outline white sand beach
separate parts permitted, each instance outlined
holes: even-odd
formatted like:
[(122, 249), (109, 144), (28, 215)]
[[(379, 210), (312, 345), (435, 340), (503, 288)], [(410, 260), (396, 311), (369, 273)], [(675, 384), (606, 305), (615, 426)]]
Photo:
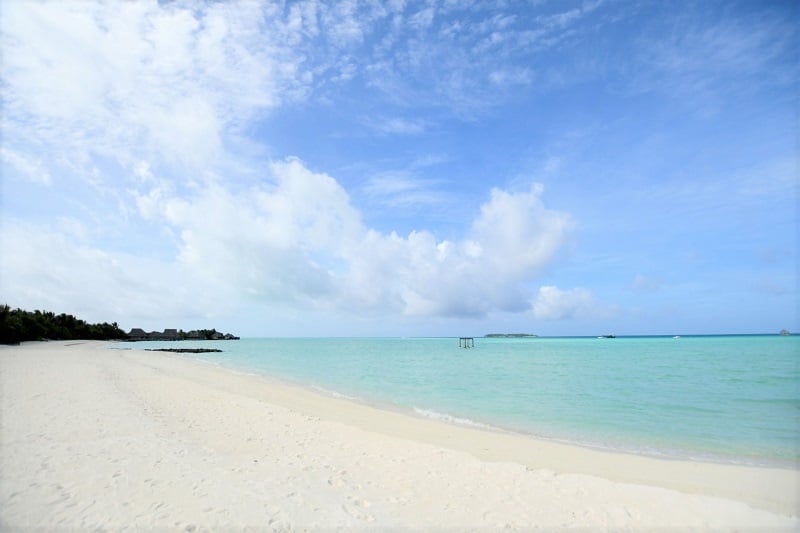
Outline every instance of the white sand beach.
[(493, 528), (623, 530), (683, 529), (699, 530), (798, 530), (799, 471), (665, 460), (586, 449), (510, 434), (457, 426), (378, 409), (256, 377), (239, 374), (171, 354), (133, 350), (109, 350), (103, 342), (47, 342), (0, 348), (0, 526), (3, 530), (52, 529), (296, 530), (351, 529), (479, 530)]

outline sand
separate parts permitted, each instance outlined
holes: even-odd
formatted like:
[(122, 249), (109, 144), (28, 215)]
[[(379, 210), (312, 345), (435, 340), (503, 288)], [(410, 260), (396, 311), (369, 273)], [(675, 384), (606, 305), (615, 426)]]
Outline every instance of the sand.
[(48, 529), (305, 530), (370, 528), (376, 530), (482, 530), (495, 528), (621, 530), (686, 529), (699, 530), (798, 530), (798, 471), (664, 460), (585, 449), (523, 436), (452, 425), (371, 407), (258, 377), (239, 374), (174, 354), (109, 349), (106, 342), (52, 342), (0, 348), (0, 527), (4, 530)]

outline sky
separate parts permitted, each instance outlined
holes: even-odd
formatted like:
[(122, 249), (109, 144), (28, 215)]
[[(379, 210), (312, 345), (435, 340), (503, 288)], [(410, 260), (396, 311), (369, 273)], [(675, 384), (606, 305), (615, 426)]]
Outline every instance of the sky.
[(800, 4), (794, 1), (572, 1), (412, 0), (244, 2), (119, 2), (7, 0), (0, 5), (0, 134), (0, 303), (29, 310), (40, 309), (147, 330), (213, 328), (245, 336), (476, 336), (499, 331), (546, 335), (765, 333), (800, 330), (798, 307), (798, 125)]

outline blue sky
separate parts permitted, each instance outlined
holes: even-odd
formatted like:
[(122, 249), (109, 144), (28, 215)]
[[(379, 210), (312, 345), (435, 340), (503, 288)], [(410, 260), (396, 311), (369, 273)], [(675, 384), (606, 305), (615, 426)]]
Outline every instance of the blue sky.
[(309, 2), (5, 2), (2, 6), (2, 218), (0, 222), (0, 299), (13, 307), (46, 309), (146, 329), (214, 327), (244, 335), (474, 335), (507, 331), (559, 335), (736, 333), (798, 331), (798, 6), (796, 2), (474, 1)]

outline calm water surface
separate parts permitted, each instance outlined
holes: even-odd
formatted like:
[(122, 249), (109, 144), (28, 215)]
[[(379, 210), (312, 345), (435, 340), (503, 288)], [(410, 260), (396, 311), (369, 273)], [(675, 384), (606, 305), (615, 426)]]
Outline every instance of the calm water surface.
[(224, 353), (190, 355), (229, 368), (267, 375), (347, 397), (462, 424), (486, 425), (574, 443), (650, 455), (796, 467), (800, 454), (800, 336), (752, 336), (626, 337), (612, 339), (578, 338), (475, 339), (475, 349), (461, 349), (454, 338), (331, 338), (243, 339), (239, 341), (119, 344), (120, 348), (218, 346)]

